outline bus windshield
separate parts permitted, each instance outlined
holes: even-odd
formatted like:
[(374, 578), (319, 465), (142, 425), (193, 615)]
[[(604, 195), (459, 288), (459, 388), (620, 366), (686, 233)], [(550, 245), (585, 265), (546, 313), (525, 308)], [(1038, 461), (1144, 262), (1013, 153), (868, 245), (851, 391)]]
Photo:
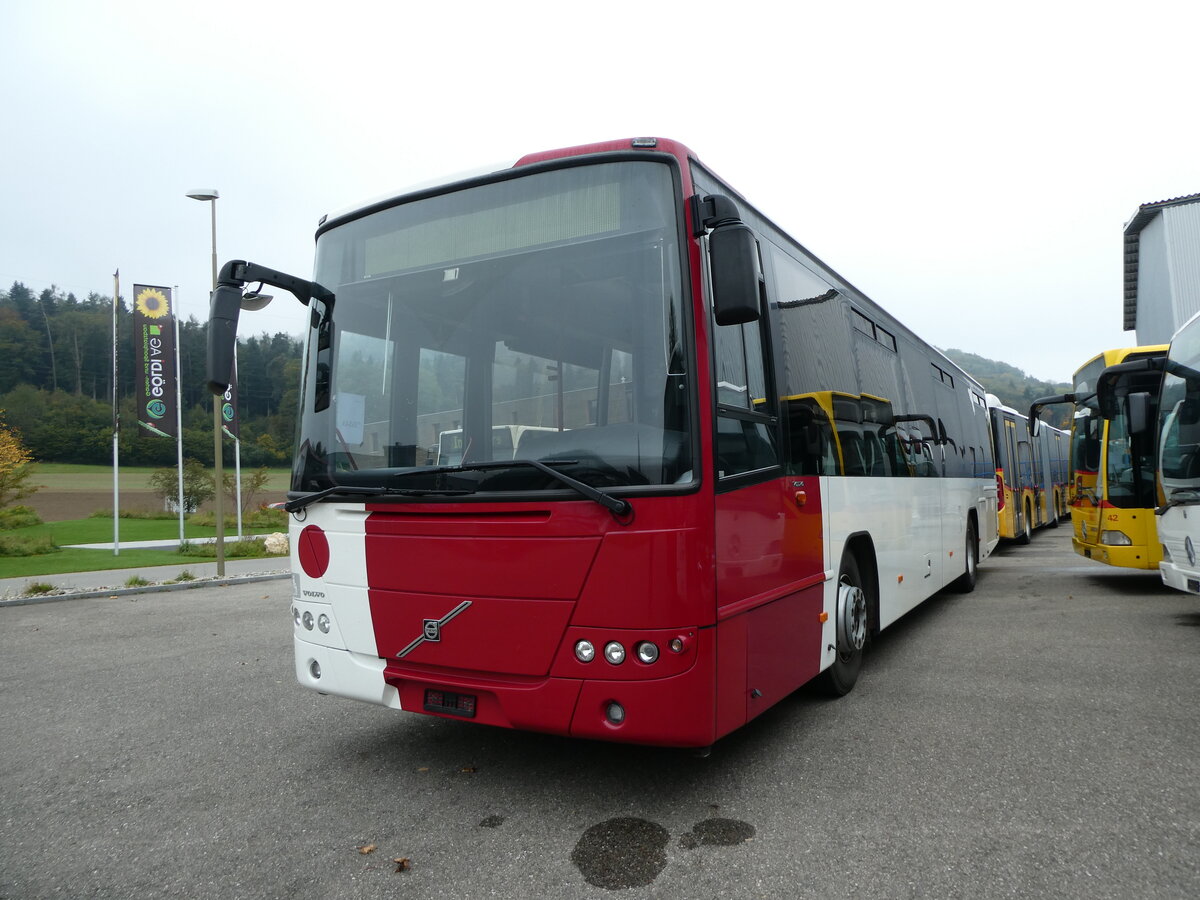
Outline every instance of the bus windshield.
[(1180, 330), (1171, 344), (1161, 392), (1159, 432), (1161, 436), (1160, 452), (1160, 469), (1163, 488), (1169, 499), (1174, 491), (1200, 491), (1200, 328), (1187, 327)]
[(423, 480), (445, 484), (449, 465), (457, 493), (558, 490), (563, 486), (534, 466), (479, 466), (506, 460), (539, 460), (590, 486), (610, 488), (688, 485), (693, 481), (690, 427), (693, 385), (688, 381), (680, 216), (674, 168), (666, 163), (632, 160), (537, 170), (388, 206), (329, 226), (318, 236), (316, 280), (337, 295), (333, 312), (316, 307), (306, 363), (304, 407), (293, 491), (317, 491), (337, 485), (422, 487)]

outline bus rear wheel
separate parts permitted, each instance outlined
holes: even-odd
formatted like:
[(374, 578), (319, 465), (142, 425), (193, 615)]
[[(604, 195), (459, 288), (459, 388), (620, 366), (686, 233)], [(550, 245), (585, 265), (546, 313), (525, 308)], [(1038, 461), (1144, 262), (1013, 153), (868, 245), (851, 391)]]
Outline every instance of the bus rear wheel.
[(1032, 509), (1030, 505), (1026, 504), (1021, 533), (1017, 538), (1017, 542), (1022, 545), (1027, 545), (1031, 543), (1032, 533)]
[(835, 629), (836, 633), (836, 657), (832, 665), (823, 672), (821, 678), (824, 690), (832, 696), (839, 697), (849, 693), (856, 683), (862, 664), (863, 648), (867, 639), (869, 609), (870, 605), (856, 559), (850, 552), (843, 557), (838, 580)]
[(966, 567), (964, 572), (950, 585), (953, 590), (960, 593), (968, 593), (974, 590), (977, 580), (978, 552), (978, 543), (974, 520), (969, 520), (967, 524), (965, 544)]

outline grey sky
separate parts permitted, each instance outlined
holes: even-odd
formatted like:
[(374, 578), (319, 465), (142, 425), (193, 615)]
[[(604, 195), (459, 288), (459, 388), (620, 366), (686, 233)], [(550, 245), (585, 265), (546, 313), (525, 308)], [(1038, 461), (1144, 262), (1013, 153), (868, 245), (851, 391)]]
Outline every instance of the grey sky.
[[(1101, 348), (1134, 344), (1134, 333), (1122, 331), (1122, 226), (1140, 204), (1199, 191), (1194, 57), (1177, 40), (1200, 20), (1197, 6), (1185, 3), (1008, 2), (710, 3), (456, 3), (108, 2), (0, 0), (0, 74), (6, 135), (1, 155), (0, 284), (111, 294), (116, 267), (127, 299), (133, 282), (179, 286), (181, 312), (205, 319), (210, 278), (209, 208), (183, 195), (194, 187), (217, 187), (218, 255), (310, 275), (313, 231), (322, 214), (438, 176), (513, 160), (526, 153), (598, 140), (650, 134), (680, 140), (776, 222), (930, 342), (1013, 363), (1040, 378), (1060, 381)], [(301, 331), (301, 307), (285, 294), (263, 313), (243, 318), (243, 331)]]

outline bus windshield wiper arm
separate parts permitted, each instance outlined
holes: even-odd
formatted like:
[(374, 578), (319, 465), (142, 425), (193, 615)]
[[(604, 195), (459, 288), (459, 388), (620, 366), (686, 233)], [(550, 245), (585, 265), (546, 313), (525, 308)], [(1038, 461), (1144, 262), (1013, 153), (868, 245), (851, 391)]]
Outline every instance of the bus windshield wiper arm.
[(404, 489), (388, 487), (372, 487), (353, 485), (336, 485), (287, 501), (281, 507), (289, 513), (298, 511), (313, 503), (334, 495), (369, 496), (420, 496), (430, 494), (454, 496), (472, 494), (474, 490), (460, 489)]
[[(618, 517), (628, 516), (632, 511), (632, 506), (628, 501), (618, 498), (558, 471), (551, 466), (536, 460), (512, 460), (508, 461), (486, 462), (415, 470), (401, 474), (408, 475), (424, 475), (518, 467), (523, 466), (535, 468), (567, 486), (586, 498), (600, 504)], [(283, 503), (283, 509), (288, 512), (296, 512), (315, 502), (334, 495), (373, 496), (421, 496), (425, 495), (454, 496), (475, 494), (475, 487), (465, 489), (443, 488), (403, 488), (383, 486), (373, 487), (357, 485), (335, 485)], [(574, 464), (575, 460), (554, 460), (555, 464), (562, 465)]]
[(1170, 509), (1174, 507), (1200, 504), (1200, 489), (1182, 488), (1173, 490), (1167, 502), (1155, 510), (1156, 515), (1160, 516), (1166, 513)]
[[(529, 459), (516, 459), (504, 461), (473, 463), (452, 467), (447, 467), (445, 471), (474, 471), (525, 466), (535, 468), (564, 484), (586, 498), (601, 505), (618, 517), (628, 516), (632, 511), (632, 505), (627, 501), (613, 496), (561, 472), (541, 461)], [(568, 465), (576, 463), (576, 460), (553, 460), (554, 465)]]

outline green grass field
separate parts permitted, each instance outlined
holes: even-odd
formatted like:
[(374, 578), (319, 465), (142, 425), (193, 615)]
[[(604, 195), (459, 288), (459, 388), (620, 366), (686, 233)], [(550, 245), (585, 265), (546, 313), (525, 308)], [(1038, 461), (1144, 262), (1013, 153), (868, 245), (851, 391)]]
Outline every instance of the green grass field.
[[(211, 555), (200, 556), (193, 554), (184, 555), (172, 549), (163, 550), (149, 549), (122, 549), (118, 555), (114, 555), (112, 550), (64, 549), (51, 554), (25, 557), (0, 557), (0, 578), (19, 578), (82, 572), (132, 568), (146, 568), (198, 564), (215, 561), (215, 548), (211, 548)], [(264, 553), (263, 558), (281, 559)]]
[[(61, 549), (32, 556), (0, 556), (0, 578), (31, 577), (63, 573), (201, 563), (215, 559), (215, 546), (192, 544), (187, 556), (174, 549), (143, 549), (123, 546), (118, 556), (110, 549), (73, 549), (67, 545), (113, 542), (112, 496), (113, 476), (111, 467), (38, 462), (31, 484), (42, 486), (34, 496), (19, 502), (42, 507), (42, 524), (0, 531), (0, 538), (29, 539), (47, 538)], [(120, 544), (152, 540), (179, 540), (179, 518), (120, 518)], [(148, 488), (154, 468), (120, 467), (119, 480), (123, 511), (128, 508), (130, 497), (138, 498), (143, 506), (160, 502)], [(264, 491), (277, 497), (287, 491), (290, 473), (283, 469), (273, 469)], [(215, 537), (215, 527), (185, 520), (184, 537), (191, 542)], [(248, 535), (287, 531), (286, 520), (255, 527), (247, 513), (242, 532)], [(236, 517), (226, 515), (226, 557), (232, 556), (236, 534)], [(97, 498), (107, 492), (106, 515), (94, 515)]]

